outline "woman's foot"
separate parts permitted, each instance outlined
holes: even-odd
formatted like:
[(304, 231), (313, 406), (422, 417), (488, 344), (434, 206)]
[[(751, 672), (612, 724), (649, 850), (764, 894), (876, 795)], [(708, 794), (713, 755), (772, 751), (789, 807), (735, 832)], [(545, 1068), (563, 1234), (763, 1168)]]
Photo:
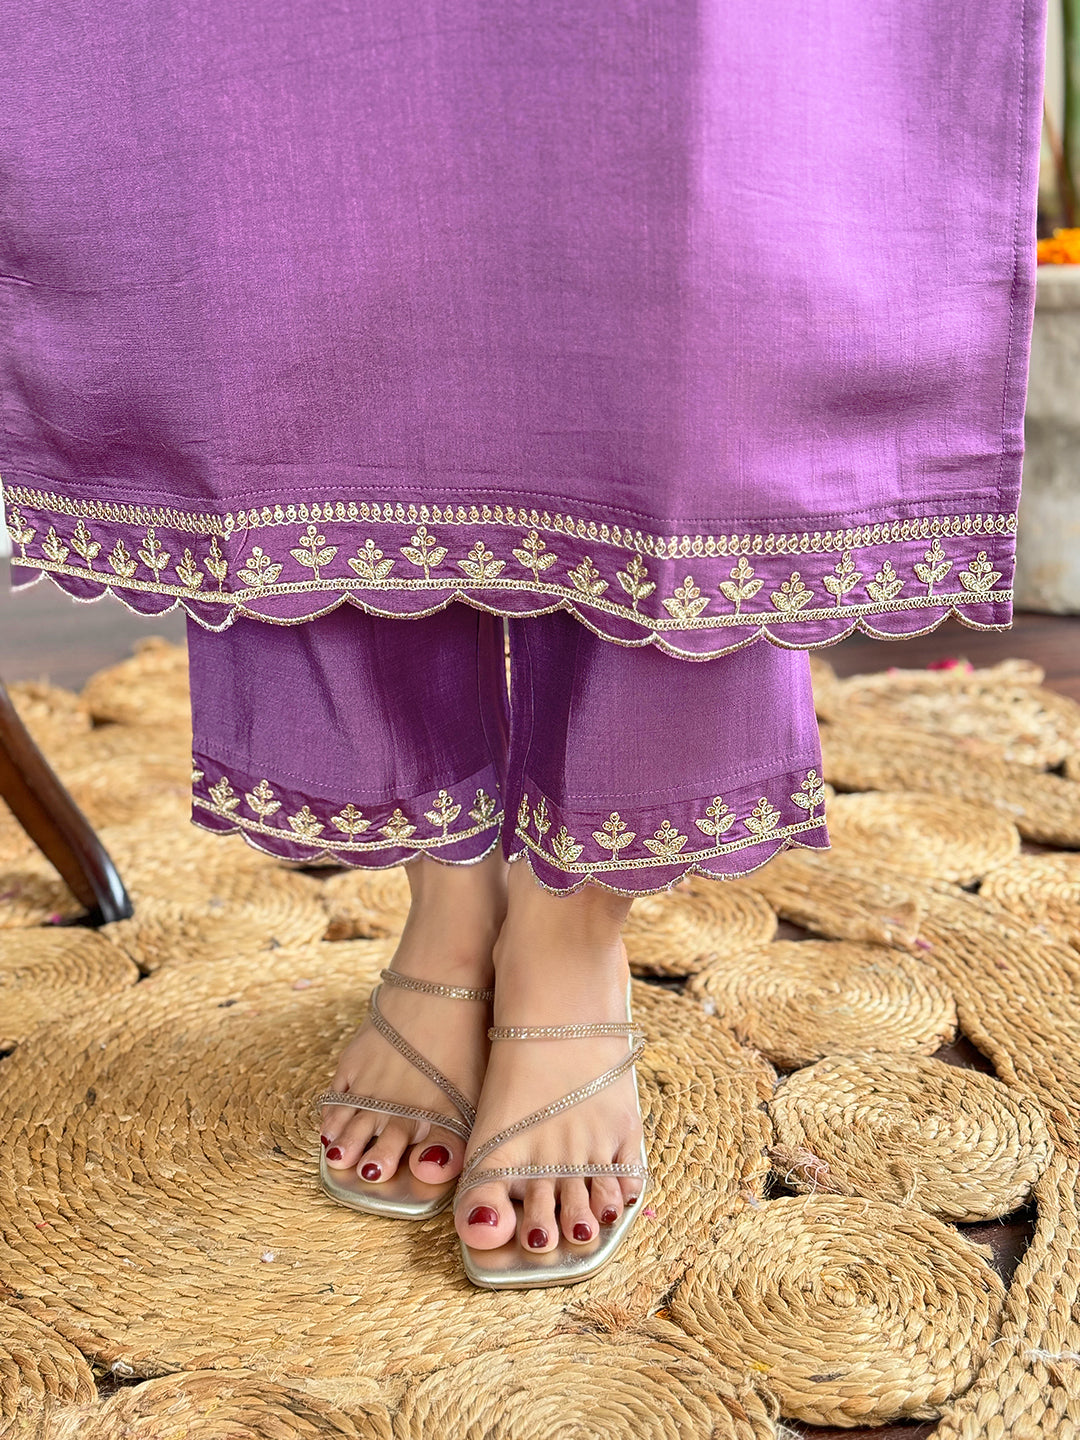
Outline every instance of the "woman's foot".
[[(492, 950), (506, 911), (506, 863), (497, 851), (474, 865), (450, 866), (421, 857), (406, 867), (412, 893), (412, 905), (390, 968), (415, 979), (469, 989), (489, 989), (493, 982)], [(388, 1181), (406, 1158), (412, 1173), (424, 1183), (438, 1185), (455, 1178), (463, 1166), (464, 1140), (444, 1127), (331, 1104), (322, 1109), (321, 1137), (329, 1169), (343, 1173), (354, 1170), (368, 1183)], [(475, 1104), (486, 1068), (490, 1007), (485, 1001), (453, 999), (385, 985), (379, 996), (379, 1008), (389, 1024)], [(409, 1063), (367, 1020), (345, 1046), (329, 1089), (395, 1101), (461, 1118), (444, 1092)]]
[[(631, 902), (592, 885), (566, 898), (552, 895), (538, 887), (525, 863), (511, 866), (508, 916), (495, 949), (495, 1026), (550, 1026), (626, 1020), (627, 958), (619, 935)], [(550, 1180), (515, 1179), (482, 1183), (464, 1192), (457, 1201), (454, 1220), (461, 1239), (473, 1249), (491, 1249), (505, 1244), (517, 1231), (520, 1244), (534, 1254), (556, 1249), (561, 1238), (583, 1246), (619, 1219), (626, 1205), (636, 1203), (643, 1183), (638, 1179), (599, 1177)], [(630, 1042), (623, 1036), (569, 1039), (499, 1040), (493, 1042), (467, 1158), (492, 1135), (597, 1077), (627, 1057)], [(482, 1168), (541, 1165), (640, 1163), (641, 1131), (634, 1074), (630, 1070), (602, 1091), (508, 1140), (482, 1161)], [(520, 1224), (511, 1199), (522, 1201)]]

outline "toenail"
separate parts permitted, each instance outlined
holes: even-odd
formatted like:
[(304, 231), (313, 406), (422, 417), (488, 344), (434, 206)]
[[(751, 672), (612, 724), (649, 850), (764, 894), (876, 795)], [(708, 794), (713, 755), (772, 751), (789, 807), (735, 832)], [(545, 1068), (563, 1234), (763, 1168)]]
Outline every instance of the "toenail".
[(539, 1228), (535, 1228), (528, 1233), (527, 1242), (530, 1248), (540, 1249), (546, 1246), (548, 1242), (548, 1235), (545, 1229)]
[(326, 1155), (329, 1160), (341, 1160), (343, 1151), (338, 1146), (334, 1146), (326, 1150)]
[(635, 1205), (638, 1201), (639, 1196), (632, 1196), (627, 1199), (625, 1203), (628, 1205)]
[(471, 1225), (496, 1225), (498, 1221), (498, 1212), (490, 1206), (477, 1206), (469, 1213), (467, 1223)]
[(362, 1178), (369, 1181), (377, 1181), (381, 1176), (382, 1172), (380, 1166), (373, 1162), (368, 1162), (361, 1167), (360, 1173)]
[(602, 1223), (609, 1225), (614, 1223), (618, 1217), (615, 1209), (610, 1207), (604, 1210), (600, 1216)]
[(450, 1161), (451, 1155), (448, 1149), (442, 1145), (434, 1145), (426, 1148), (418, 1157), (421, 1162), (436, 1164), (441, 1167), (445, 1167)]
[(592, 1234), (591, 1229), (587, 1224), (579, 1223), (573, 1227), (573, 1238), (578, 1241), (586, 1241), (590, 1239)]
[(330, 1145), (330, 1139), (324, 1135), (320, 1135), (320, 1141), (324, 1148)]

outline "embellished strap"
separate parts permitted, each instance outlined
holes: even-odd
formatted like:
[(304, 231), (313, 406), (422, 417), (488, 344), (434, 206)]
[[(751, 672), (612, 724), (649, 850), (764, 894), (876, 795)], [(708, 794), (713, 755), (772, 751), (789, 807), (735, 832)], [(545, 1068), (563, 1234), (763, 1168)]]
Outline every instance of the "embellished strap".
[(320, 1107), (327, 1105), (343, 1105), (412, 1120), (426, 1121), (451, 1131), (464, 1140), (468, 1140), (471, 1126), (454, 1117), (420, 1107), (416, 1107), (349, 1092), (325, 1091), (316, 1098), (314, 1105)]
[(536, 1039), (588, 1038), (603, 1036), (622, 1036), (632, 1039), (640, 1037), (640, 1032), (632, 1022), (601, 1022), (592, 1024), (576, 1024), (561, 1026), (531, 1027), (490, 1027), (487, 1033), (489, 1039), (513, 1039), (517, 1040)]
[(370, 1017), (373, 1027), (412, 1065), (447, 1096), (471, 1128), (475, 1118), (475, 1110), (468, 1098), (440, 1071), (405, 1039), (384, 1017), (378, 1006), (378, 986), (370, 997)]
[[(549, 1118), (579, 1104), (613, 1083), (632, 1067), (645, 1048), (645, 1040), (639, 1040), (624, 1059), (592, 1081), (534, 1112), (493, 1135), (481, 1145), (460, 1177), (456, 1193), (460, 1195), (468, 1189), (494, 1178), (528, 1177), (538, 1173), (553, 1173), (565, 1176), (626, 1173), (646, 1177), (642, 1167), (632, 1167), (626, 1171), (609, 1166), (592, 1167), (588, 1165), (568, 1167), (502, 1167), (496, 1170), (480, 1171), (481, 1163), (506, 1141)], [(557, 1030), (579, 1028), (575, 1027), (550, 1027)]]
[(481, 1000), (491, 1002), (494, 997), (494, 989), (456, 987), (443, 985), (414, 978), (389, 969), (383, 969), (380, 973), (381, 980), (394, 986), (416, 992), (463, 1000)]

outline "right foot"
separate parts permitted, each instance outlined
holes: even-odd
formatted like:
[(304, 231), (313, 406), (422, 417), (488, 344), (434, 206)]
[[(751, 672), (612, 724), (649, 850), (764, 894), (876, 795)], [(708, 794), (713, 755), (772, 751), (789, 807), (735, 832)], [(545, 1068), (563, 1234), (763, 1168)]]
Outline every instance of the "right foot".
[[(504, 911), (504, 865), (495, 855), (470, 867), (442, 866), (424, 856), (409, 865), (413, 904), (390, 968), (415, 979), (469, 989), (489, 989), (493, 982), (492, 951)], [(387, 1181), (396, 1173), (407, 1153), (410, 1171), (424, 1183), (438, 1185), (456, 1178), (462, 1167), (466, 1142), (451, 1130), (432, 1124), (339, 1105), (326, 1105), (322, 1111), (321, 1137), (329, 1169), (343, 1173), (353, 1170), (368, 1183)], [(379, 1007), (387, 1022), (475, 1105), (486, 1066), (491, 1006), (486, 1001), (453, 999), (386, 985), (379, 994)], [(444, 1092), (405, 1059), (367, 1019), (345, 1047), (328, 1089), (387, 1099), (462, 1119)]]

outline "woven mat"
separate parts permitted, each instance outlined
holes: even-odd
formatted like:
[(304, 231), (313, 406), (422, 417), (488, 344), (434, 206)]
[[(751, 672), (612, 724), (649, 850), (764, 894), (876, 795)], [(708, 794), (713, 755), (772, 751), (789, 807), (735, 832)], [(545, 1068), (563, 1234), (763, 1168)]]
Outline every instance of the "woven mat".
[[(569, 1289), (487, 1295), (463, 1280), (449, 1216), (416, 1226), (356, 1216), (320, 1192), (312, 1095), (325, 1084), (407, 913), (404, 871), (302, 873), (188, 823), (185, 652), (155, 640), (74, 695), (30, 686), (17, 701), (102, 834), (136, 901), (136, 917), (99, 933), (62, 924), (80, 911), (55, 875), (0, 815), (0, 1002), (7, 1002), (0, 1071), (0, 1432), (43, 1440), (232, 1440), (232, 1436), (584, 1440), (761, 1440), (782, 1434), (784, 1417), (839, 1427), (930, 1418), (936, 1440), (1080, 1435), (1080, 1226), (1077, 1218), (1080, 986), (1077, 855), (1017, 853), (1017, 833), (1050, 845), (1080, 846), (1080, 755), (1066, 709), (1047, 699), (1034, 666), (840, 680), (813, 657), (829, 774), (834, 853), (789, 852), (738, 883), (693, 882), (636, 904), (626, 935), (636, 973), (685, 983), (683, 994), (635, 981), (634, 1010), (651, 1043), (638, 1073), (656, 1189), (617, 1261), (593, 1280)], [(1004, 1216), (1035, 1203), (1034, 1236), (1008, 1288), (959, 1223)], [(933, 1053), (959, 1030), (992, 1061), (996, 1077), (945, 1063)], [(777, 917), (819, 937), (793, 940)]]

